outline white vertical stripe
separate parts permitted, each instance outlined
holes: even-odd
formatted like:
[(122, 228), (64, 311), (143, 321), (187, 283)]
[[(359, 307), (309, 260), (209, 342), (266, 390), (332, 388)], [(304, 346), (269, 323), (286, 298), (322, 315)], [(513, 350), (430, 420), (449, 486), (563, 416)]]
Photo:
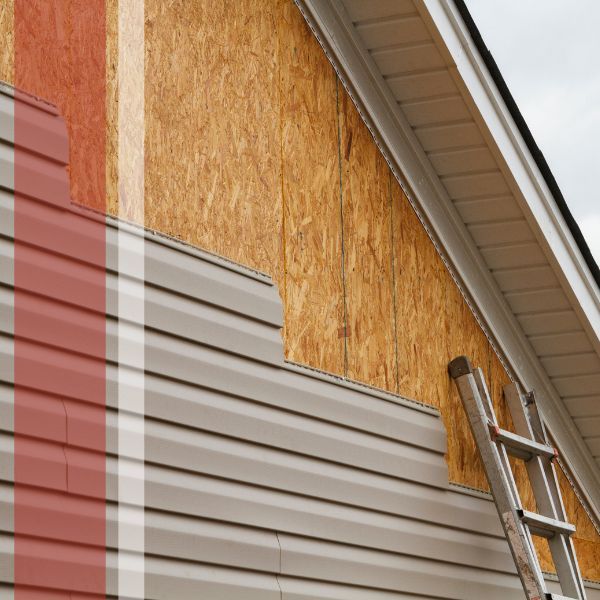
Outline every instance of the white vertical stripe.
[[(144, 237), (133, 233), (130, 227), (124, 226), (118, 231), (118, 360), (119, 364), (118, 391), (118, 598), (145, 598), (144, 567), (145, 538), (144, 507), (145, 503), (144, 438), (145, 391), (144, 380), (145, 359), (144, 354)], [(119, 58), (118, 63), (118, 194), (120, 219), (144, 225), (144, 0), (119, 0), (118, 25)]]

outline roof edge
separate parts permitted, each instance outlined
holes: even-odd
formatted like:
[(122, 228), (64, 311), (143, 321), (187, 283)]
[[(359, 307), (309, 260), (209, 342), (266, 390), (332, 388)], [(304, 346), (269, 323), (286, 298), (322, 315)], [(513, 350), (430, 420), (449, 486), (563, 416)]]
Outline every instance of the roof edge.
[(487, 46), (464, 0), (453, 0), (455, 5), (467, 28), (471, 37), (499, 92), (504, 102), (556, 203), (559, 210), (589, 270), (596, 284), (600, 290), (600, 269), (579, 226), (570, 210), (563, 194), (553, 174), (545, 157), (536, 142), (491, 52)]

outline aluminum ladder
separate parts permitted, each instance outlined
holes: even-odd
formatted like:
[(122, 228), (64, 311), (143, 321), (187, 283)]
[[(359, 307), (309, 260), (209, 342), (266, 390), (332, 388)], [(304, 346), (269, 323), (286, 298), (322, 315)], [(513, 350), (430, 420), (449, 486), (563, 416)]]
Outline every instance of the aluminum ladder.
[[(576, 528), (567, 522), (563, 503), (553, 463), (558, 453), (548, 443), (544, 426), (537, 409), (533, 392), (523, 395), (515, 382), (504, 387), (504, 394), (513, 420), (516, 434), (499, 428), (492, 402), (481, 369), (473, 369), (467, 357), (461, 356), (450, 362), (448, 369), (451, 376), (455, 381), (483, 462), (492, 493), (513, 558), (527, 598), (531, 600), (585, 600), (586, 596), (571, 538)], [(563, 596), (548, 592), (532, 540), (532, 535), (547, 537)], [(510, 455), (524, 461), (540, 515), (523, 509), (508, 459)]]

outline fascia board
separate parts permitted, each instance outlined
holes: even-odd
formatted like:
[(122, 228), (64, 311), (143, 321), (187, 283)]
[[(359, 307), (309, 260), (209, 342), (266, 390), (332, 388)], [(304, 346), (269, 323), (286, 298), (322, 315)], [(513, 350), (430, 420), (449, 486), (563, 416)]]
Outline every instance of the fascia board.
[(537, 390), (543, 415), (547, 425), (596, 516), (600, 515), (600, 473), (589, 451), (491, 274), (465, 226), (442, 186), (411, 128), (353, 27), (340, 0), (295, 0), (337, 71), (396, 176), (401, 183), (436, 245), (442, 247), (442, 255), (450, 263), (449, 270), (473, 300), (479, 314), (484, 313), (485, 328), (506, 357), (512, 371), (525, 388)]

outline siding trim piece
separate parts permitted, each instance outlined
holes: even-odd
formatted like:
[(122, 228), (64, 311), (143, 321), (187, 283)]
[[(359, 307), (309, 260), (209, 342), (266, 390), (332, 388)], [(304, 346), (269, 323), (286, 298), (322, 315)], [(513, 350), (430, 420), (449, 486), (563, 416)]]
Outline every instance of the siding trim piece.
[[(408, 191), (407, 195), (438, 248), (437, 238), (443, 246), (442, 256), (446, 255), (451, 273), (462, 282), (477, 307), (485, 307), (485, 322), (492, 338), (505, 355), (517, 377), (526, 388), (538, 390), (540, 403), (545, 420), (596, 516), (600, 516), (600, 471), (561, 400), (527, 340), (458, 213), (450, 201), (410, 126), (378, 70), (373, 60), (366, 51), (340, 0), (295, 0), (357, 106), (397, 178)], [(470, 61), (476, 60), (471, 53)]]
[[(270, 276), (262, 272), (240, 264), (221, 256), (203, 249), (193, 246), (181, 240), (170, 237), (162, 233), (134, 223), (129, 223), (106, 214), (106, 223), (110, 228), (119, 229), (123, 229), (137, 235), (142, 235), (145, 239), (200, 259), (231, 271), (245, 276), (270, 286), (275, 286), (275, 284)], [(84, 216), (91, 212), (90, 209), (74, 204), (72, 209)]]
[(328, 373), (309, 366), (285, 360), (284, 368), (294, 372), (330, 383), (381, 399), (405, 406), (414, 410), (439, 417), (440, 413), (438, 409), (430, 405), (367, 385), (341, 376)]

